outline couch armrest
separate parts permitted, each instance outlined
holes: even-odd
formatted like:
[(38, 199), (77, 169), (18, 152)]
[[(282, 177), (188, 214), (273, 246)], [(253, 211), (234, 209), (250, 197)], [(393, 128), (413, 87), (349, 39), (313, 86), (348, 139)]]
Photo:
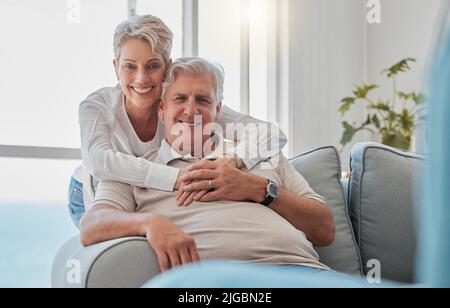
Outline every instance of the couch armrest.
[(133, 237), (114, 240), (87, 247), (83, 247), (80, 243), (80, 239), (78, 235), (64, 244), (59, 251), (53, 263), (51, 279), (52, 287), (57, 288), (98, 288), (102, 287), (113, 288), (132, 288), (139, 287), (152, 278), (161, 272), (159, 266), (158, 260), (155, 253), (148, 243), (145, 238)]

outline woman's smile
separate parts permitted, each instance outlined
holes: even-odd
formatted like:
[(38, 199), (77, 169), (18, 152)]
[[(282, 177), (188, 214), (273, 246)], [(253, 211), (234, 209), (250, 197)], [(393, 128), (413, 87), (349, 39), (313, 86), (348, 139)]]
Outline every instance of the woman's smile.
[(140, 95), (146, 95), (150, 94), (155, 87), (156, 86), (144, 87), (135, 87), (131, 86), (131, 89), (135, 92)]

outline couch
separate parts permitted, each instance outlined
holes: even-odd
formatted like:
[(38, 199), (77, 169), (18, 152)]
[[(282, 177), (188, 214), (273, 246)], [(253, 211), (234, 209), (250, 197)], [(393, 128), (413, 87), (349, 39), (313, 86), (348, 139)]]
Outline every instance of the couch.
[[(316, 248), (322, 262), (337, 271), (358, 276), (366, 276), (372, 268), (374, 261), (381, 265), (381, 279), (409, 283), (415, 282), (415, 266), (417, 235), (416, 215), (419, 202), (415, 202), (417, 182), (424, 159), (422, 155), (398, 150), (384, 145), (373, 143), (359, 143), (352, 148), (350, 161), (351, 173), (350, 180), (341, 180), (341, 163), (338, 151), (332, 146), (318, 148), (291, 159), (291, 163), (308, 181), (313, 189), (324, 197), (333, 212), (336, 228), (335, 240), (332, 246)], [(87, 247), (81, 247), (79, 237), (75, 237), (67, 242), (60, 250), (54, 260), (51, 277), (53, 287), (84, 288), (107, 287), (138, 287), (160, 273), (156, 255), (144, 238), (133, 237), (114, 240)]]

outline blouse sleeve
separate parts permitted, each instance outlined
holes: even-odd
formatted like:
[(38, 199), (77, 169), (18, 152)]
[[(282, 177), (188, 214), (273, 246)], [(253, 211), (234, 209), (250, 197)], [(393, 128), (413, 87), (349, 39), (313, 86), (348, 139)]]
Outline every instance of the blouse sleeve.
[(263, 121), (254, 118), (248, 115), (242, 114), (223, 105), (219, 123), (225, 133), (225, 138), (237, 142), (237, 145), (230, 151), (238, 156), (249, 170), (259, 163), (279, 154), (285, 146), (287, 142), (287, 137), (276, 124)]
[(81, 149), (83, 162), (93, 177), (100, 181), (116, 181), (135, 186), (146, 188), (152, 188), (167, 191), (173, 191), (179, 173), (179, 169), (154, 163), (145, 159), (128, 154), (114, 151), (111, 141), (111, 126), (108, 121), (97, 107), (88, 101), (84, 101), (80, 106), (79, 111), (79, 121), (81, 133)]

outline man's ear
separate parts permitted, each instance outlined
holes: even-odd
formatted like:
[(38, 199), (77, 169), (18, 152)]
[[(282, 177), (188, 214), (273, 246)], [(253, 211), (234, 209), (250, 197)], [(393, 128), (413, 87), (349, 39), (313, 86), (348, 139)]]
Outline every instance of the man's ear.
[(117, 80), (119, 81), (119, 74), (118, 63), (115, 58), (114, 60), (113, 58), (113, 64), (116, 75)]
[(216, 115), (215, 120), (216, 122), (220, 120), (221, 116), (222, 102), (219, 102), (216, 107)]
[(158, 107), (158, 114), (161, 121), (164, 122), (164, 110), (165, 104), (164, 100), (161, 100)]

